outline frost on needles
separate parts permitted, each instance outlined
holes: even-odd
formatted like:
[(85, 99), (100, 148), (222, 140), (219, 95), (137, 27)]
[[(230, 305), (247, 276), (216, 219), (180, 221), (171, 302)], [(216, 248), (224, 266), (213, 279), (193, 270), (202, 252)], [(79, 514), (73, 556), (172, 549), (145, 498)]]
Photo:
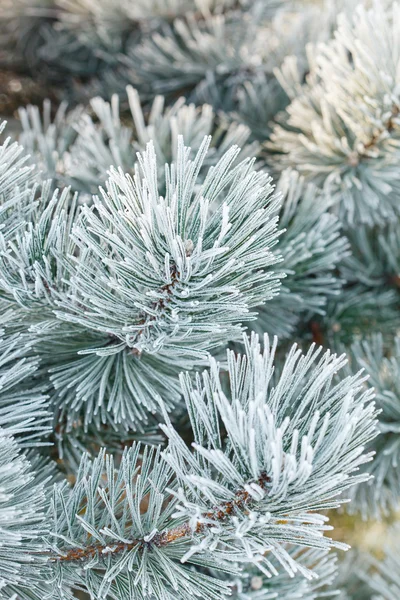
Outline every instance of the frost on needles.
[(115, 598), (121, 600), (150, 597), (165, 599), (198, 597), (215, 600), (237, 588), (238, 566), (244, 588), (248, 577), (272, 578), (272, 590), (290, 590), (290, 577), (296, 577), (310, 599), (320, 586), (313, 579), (321, 574), (321, 586), (331, 579), (333, 563), (326, 564), (326, 551), (330, 548), (347, 548), (324, 534), (330, 529), (323, 511), (341, 504), (346, 488), (369, 478), (358, 469), (372, 457), (364, 452), (364, 447), (376, 434), (373, 392), (364, 389), (361, 375), (337, 378), (347, 360), (312, 347), (305, 356), (294, 345), (277, 376), (274, 370), (276, 343), (264, 338), (262, 351), (258, 336), (244, 337), (245, 355), (227, 351), (229, 386), (225, 387), (219, 364), (212, 358), (209, 369), (192, 380), (189, 374), (181, 375), (181, 383), (194, 439), (191, 451), (165, 414), (165, 431), (169, 443), (163, 451), (142, 449), (137, 445), (125, 451), (118, 468), (111, 457), (102, 452), (93, 461), (84, 455), (73, 487), (56, 483), (47, 520), (49, 534), (44, 537), (46, 564), (36, 570), (56, 597), (69, 598), (69, 588), (88, 590), (94, 599)]
[(399, 182), (398, 175), (400, 106), (399, 91), (399, 69), (400, 57), (398, 43), (400, 16), (399, 2), (388, 2), (388, 7), (382, 0), (372, 2), (372, 9), (360, 2), (352, 17), (342, 14), (338, 17), (338, 26), (333, 39), (323, 44), (308, 46), (309, 72), (304, 84), (295, 56), (288, 57), (276, 73), (291, 101), (285, 112), (279, 115), (268, 145), (272, 152), (270, 160), (278, 168), (295, 165), (298, 170), (317, 185), (325, 188), (337, 199), (337, 208), (344, 222), (353, 227), (358, 223), (381, 224), (399, 217)]
[(32, 386), (32, 380), (38, 366), (37, 360), (29, 358), (30, 345), (23, 336), (16, 334), (8, 336), (3, 328), (10, 319), (11, 314), (6, 312), (2, 317), (0, 336), (0, 597), (12, 598), (14, 586), (29, 579), (36, 580), (35, 570), (39, 563), (44, 564), (45, 558), (39, 556), (44, 547), (41, 538), (46, 531), (45, 518), (46, 502), (45, 485), (52, 476), (52, 469), (46, 460), (38, 458), (31, 449), (45, 443), (51, 429), (51, 416), (46, 406), (46, 398), (38, 387)]
[(52, 193), (47, 182), (42, 186), (37, 206), (29, 221), (22, 221), (10, 240), (1, 234), (0, 281), (6, 299), (24, 309), (17, 315), (21, 322), (27, 319), (36, 344), (36, 350), (49, 374), (51, 403), (71, 428), (74, 421), (121, 424), (127, 429), (142, 429), (152, 413), (158, 412), (160, 395), (169, 411), (178, 403), (180, 394), (177, 379), (178, 372), (203, 364), (208, 352), (230, 341), (240, 339), (243, 323), (256, 317), (255, 308), (277, 295), (281, 275), (276, 269), (281, 257), (275, 250), (279, 235), (277, 228), (277, 208), (279, 200), (267, 174), (254, 168), (254, 161), (249, 159), (234, 164), (240, 150), (232, 146), (200, 180), (199, 172), (207, 155), (210, 138), (205, 137), (193, 159), (182, 138), (178, 138), (176, 163), (166, 166), (163, 185), (164, 195), (159, 193), (157, 157), (152, 143), (139, 157), (133, 178), (112, 169), (106, 188), (91, 206), (79, 208), (67, 189)]
[[(3, 0), (0, 7), (0, 81), (18, 88), (23, 108), (13, 104), (8, 114), (19, 117), (22, 132), (12, 140), (0, 135), (0, 600), (74, 600), (84, 592), (94, 600), (219, 600), (228, 595), (236, 600), (314, 600), (336, 596), (348, 600), (399, 600), (399, 545), (390, 543), (378, 557), (355, 553), (343, 561), (344, 542), (354, 542), (348, 529), (330, 532), (340, 519), (392, 518), (399, 505), (400, 241), (399, 232), (399, 3), (381, 0), (323, 0), (321, 4), (270, 0), (31, 0)], [(30, 95), (25, 75), (41, 88), (40, 101)], [(365, 526), (356, 521), (357, 536)]]

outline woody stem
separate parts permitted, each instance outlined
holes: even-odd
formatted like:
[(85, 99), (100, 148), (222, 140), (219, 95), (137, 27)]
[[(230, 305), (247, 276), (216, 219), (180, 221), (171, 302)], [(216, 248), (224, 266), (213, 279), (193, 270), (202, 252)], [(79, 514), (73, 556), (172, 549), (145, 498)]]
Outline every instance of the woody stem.
[[(201, 519), (193, 529), (188, 522), (178, 526), (158, 533), (151, 539), (150, 543), (155, 546), (160, 547), (164, 546), (179, 539), (190, 537), (193, 533), (200, 533), (211, 526), (212, 523), (224, 521), (233, 513), (238, 510), (243, 510), (250, 504), (252, 497), (248, 491), (241, 489), (236, 492), (232, 500), (225, 502), (218, 506), (203, 514), (203, 519)], [(129, 551), (140, 545), (145, 543), (143, 539), (134, 539), (128, 543), (124, 542), (119, 542), (113, 545), (94, 544), (83, 548), (75, 548), (63, 551), (61, 555), (51, 558), (49, 562), (71, 562), (94, 558), (97, 555), (115, 555), (119, 553)], [(271, 479), (263, 472), (258, 479), (257, 483), (264, 491)]]

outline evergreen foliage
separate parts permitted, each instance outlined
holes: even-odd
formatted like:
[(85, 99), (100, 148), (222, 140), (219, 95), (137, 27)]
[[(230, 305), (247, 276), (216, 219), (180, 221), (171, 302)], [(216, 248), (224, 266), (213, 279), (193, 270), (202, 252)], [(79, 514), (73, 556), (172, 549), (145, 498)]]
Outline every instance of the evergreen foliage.
[(398, 397), (400, 368), (400, 339), (397, 335), (393, 342), (393, 348), (384, 348), (383, 340), (381, 335), (377, 334), (368, 340), (358, 341), (353, 344), (352, 353), (356, 368), (363, 367), (370, 375), (370, 383), (376, 391), (376, 402), (381, 411), (379, 422), (380, 434), (376, 440), (375, 450), (376, 456), (370, 471), (374, 476), (374, 485), (359, 486), (356, 492), (355, 506), (361, 509), (366, 516), (383, 511), (387, 513), (398, 508), (399, 496), (399, 474), (398, 470), (399, 456), (399, 416), (400, 402)]
[[(46, 398), (32, 386), (32, 377), (37, 367), (37, 361), (29, 359), (29, 346), (21, 335), (7, 335), (6, 331), (2, 329), (0, 364), (0, 595), (7, 597), (10, 587), (25, 581), (30, 575), (30, 567), (39, 560), (37, 554), (43, 549), (42, 536), (46, 530), (45, 517), (46, 500), (45, 493), (45, 485), (51, 475), (48, 465), (32, 456), (33, 465), (27, 456), (22, 452), (22, 448), (37, 447), (51, 429), (50, 417), (45, 405)], [(10, 315), (5, 314), (3, 321), (10, 321)], [(35, 476), (34, 467), (41, 473)]]
[(397, 539), (393, 547), (386, 545), (386, 555), (383, 561), (378, 561), (370, 557), (370, 569), (363, 574), (363, 579), (371, 588), (377, 600), (394, 600), (400, 594), (399, 565), (398, 530), (398, 525), (391, 530), (392, 541)]
[(292, 102), (271, 135), (271, 147), (276, 153), (273, 159), (278, 165), (294, 165), (313, 182), (328, 189), (330, 194), (337, 198), (338, 210), (345, 221), (352, 225), (359, 222), (368, 224), (381, 223), (398, 218), (398, 192), (397, 165), (399, 99), (398, 94), (399, 60), (398, 47), (399, 5), (394, 1), (390, 9), (384, 10), (383, 2), (376, 2), (373, 11), (359, 4), (353, 23), (345, 15), (340, 15), (334, 39), (323, 45), (319, 45), (309, 59), (309, 73), (305, 84), (301, 85), (301, 76), (296, 70), (294, 59), (284, 63), (279, 78)]
[(341, 223), (330, 211), (331, 203), (329, 198), (312, 184), (306, 184), (303, 177), (293, 170), (285, 170), (277, 182), (277, 191), (282, 194), (281, 207), (279, 211), (279, 225), (287, 230), (281, 238), (278, 248), (282, 255), (286, 275), (278, 296), (259, 308), (259, 315), (253, 326), (260, 332), (273, 331), (282, 338), (292, 335), (301, 320), (311, 315), (315, 318), (318, 314), (325, 315), (325, 307), (328, 299), (334, 301), (337, 296), (341, 297), (341, 290), (344, 279), (337, 275), (337, 267), (345, 263), (345, 259), (348, 255), (348, 241), (341, 233)]
[[(398, 537), (400, 417), (399, 59), (400, 4), (393, 0), (136, 0), (4, 0), (0, 7), (0, 523), (0, 600), (193, 600), (287, 600), (337, 598), (348, 600), (396, 600), (400, 597)], [(340, 507), (342, 519), (353, 519), (361, 532), (370, 518), (392, 523), (385, 548), (356, 549), (346, 561), (347, 529), (335, 529)]]
[[(293, 587), (282, 574), (286, 571), (292, 578), (297, 572), (306, 578), (302, 585), (310, 598), (332, 577), (333, 563), (327, 564), (324, 556), (306, 548), (346, 547), (324, 536), (327, 518), (314, 512), (339, 505), (339, 493), (369, 476), (355, 473), (371, 456), (363, 453), (363, 445), (376, 435), (371, 391), (363, 391), (362, 380), (358, 375), (345, 378), (337, 385), (331, 376), (344, 366), (346, 359), (313, 348), (304, 356), (294, 346), (286, 359), (279, 380), (273, 381), (276, 340), (271, 346), (266, 336), (262, 352), (258, 337), (254, 335), (244, 341), (246, 354), (238, 357), (230, 350), (227, 357), (231, 388), (229, 399), (222, 390), (218, 363), (214, 360), (193, 387), (189, 374), (182, 375), (181, 383), (193, 432), (193, 454), (188, 448), (166, 415), (164, 430), (169, 440), (165, 451), (142, 449), (137, 445), (125, 450), (117, 469), (112, 457), (102, 452), (92, 461), (84, 454), (72, 489), (62, 482), (55, 484), (49, 508), (49, 535), (45, 536), (42, 557), (48, 561), (35, 572), (50, 586), (52, 597), (69, 598), (70, 588), (87, 590), (93, 598), (172, 597), (179, 593), (180, 597), (218, 598), (229, 592), (230, 586), (245, 586), (249, 577), (277, 576), (274, 586), (289, 598)], [(244, 566), (244, 582), (233, 583), (238, 563)], [(316, 584), (312, 581), (321, 571), (322, 579)], [(310, 415), (309, 406), (315, 406), (315, 412)]]
[(341, 579), (346, 583), (346, 589), (341, 593), (345, 599), (358, 600), (365, 598), (373, 598), (373, 600), (393, 600), (398, 597), (400, 591), (399, 570), (398, 524), (390, 527), (385, 540), (382, 555), (379, 560), (374, 556), (365, 552), (356, 556), (350, 556), (353, 563), (353, 568), (350, 567), (350, 560), (345, 566), (341, 575)]

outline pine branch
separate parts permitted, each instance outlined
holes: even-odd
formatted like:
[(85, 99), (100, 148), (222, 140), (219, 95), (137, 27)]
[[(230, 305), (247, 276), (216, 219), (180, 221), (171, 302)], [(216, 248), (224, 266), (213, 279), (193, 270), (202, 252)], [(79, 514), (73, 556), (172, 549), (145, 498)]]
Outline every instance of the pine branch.
[(338, 272), (339, 278), (346, 282), (337, 298), (333, 298), (328, 301), (325, 315), (321, 318), (314, 319), (320, 328), (325, 344), (329, 347), (335, 347), (339, 342), (348, 346), (352, 344), (354, 336), (369, 336), (375, 333), (381, 334), (390, 344), (393, 337), (393, 332), (400, 326), (400, 299), (397, 275), (400, 270), (400, 239), (398, 227), (388, 223), (385, 227), (360, 227), (345, 230), (350, 243), (351, 254), (343, 260)]
[[(175, 162), (177, 158), (177, 136), (182, 135), (186, 144), (190, 149), (193, 158), (207, 135), (212, 135), (209, 151), (204, 159), (200, 174), (204, 176), (208, 168), (215, 164), (232, 145), (237, 145), (242, 148), (238, 161), (257, 155), (260, 147), (255, 143), (247, 143), (250, 133), (249, 129), (243, 125), (221, 121), (217, 116), (210, 105), (197, 106), (187, 103), (182, 97), (170, 106), (166, 106), (166, 99), (159, 95), (155, 97), (149, 110), (141, 103), (138, 92), (129, 85), (120, 97), (114, 94), (108, 103), (98, 96), (90, 101), (90, 112), (86, 110), (76, 122), (79, 123), (76, 142), (70, 147), (62, 164), (68, 164), (67, 173), (68, 179), (73, 188), (98, 194), (98, 186), (103, 185), (108, 178), (110, 167), (121, 168), (126, 173), (133, 175), (138, 152), (143, 152), (150, 141), (154, 144), (159, 162), (158, 173), (159, 186), (162, 192), (165, 184), (165, 163)], [(125, 102), (126, 95), (129, 105), (130, 114), (126, 117), (120, 104)]]
[(375, 412), (370, 391), (362, 389), (363, 380), (354, 375), (334, 384), (333, 377), (345, 364), (344, 358), (326, 354), (316, 361), (321, 351), (312, 350), (305, 356), (292, 348), (278, 379), (272, 384), (274, 350), (265, 338), (265, 350), (261, 352), (257, 336), (245, 341), (246, 356), (228, 355), (230, 398), (223, 393), (217, 364), (211, 360), (211, 372), (197, 378), (197, 388), (193, 387), (189, 377), (181, 377), (194, 436), (193, 453), (168, 421), (163, 428), (169, 439), (169, 445), (163, 454), (146, 448), (142, 457), (137, 445), (125, 452), (118, 470), (110, 457), (102, 453), (91, 463), (87, 456), (83, 458), (74, 487), (56, 486), (51, 510), (53, 530), (47, 541), (47, 579), (58, 581), (58, 585), (86, 589), (97, 598), (117, 597), (121, 600), (129, 599), (133, 592), (140, 598), (163, 588), (169, 600), (178, 586), (183, 600), (198, 594), (199, 577), (204, 573), (202, 596), (210, 599), (230, 588), (225, 576), (238, 564), (256, 566), (267, 576), (277, 575), (282, 567), (293, 577), (296, 573), (311, 580), (314, 576), (301, 549), (312, 547), (324, 551), (333, 546), (346, 547), (323, 536), (326, 520), (315, 511), (339, 505), (341, 493), (351, 485), (368, 479), (368, 475), (355, 473), (370, 457), (363, 454), (363, 445), (375, 435), (373, 419)]
[[(38, 305), (56, 309), (57, 323), (52, 314), (30, 328), (37, 341), (36, 349), (54, 387), (51, 397), (58, 418), (68, 420), (70, 429), (79, 420), (88, 428), (92, 422), (141, 430), (160, 409), (158, 400), (161, 396), (168, 410), (173, 409), (180, 400), (178, 373), (204, 364), (209, 351), (241, 335), (242, 322), (256, 318), (253, 308), (277, 294), (281, 274), (271, 269), (280, 261), (280, 254), (272, 249), (278, 241), (276, 206), (278, 202), (269, 176), (254, 169), (253, 161), (247, 160), (235, 164), (240, 151), (236, 148), (229, 149), (203, 177), (198, 177), (205, 161), (210, 140), (205, 138), (194, 158), (179, 137), (176, 163), (169, 166), (164, 177), (165, 196), (159, 192), (157, 157), (152, 144), (139, 158), (134, 179), (113, 170), (107, 188), (91, 207), (83, 207), (78, 219), (72, 206), (65, 225), (63, 204), (54, 197), (38, 219), (37, 226), (22, 239), (13, 242), (2, 280), (3, 286), (31, 311)], [(39, 260), (30, 251), (44, 247)], [(61, 199), (67, 201), (66, 190)]]
[(342, 296), (341, 289), (345, 278), (338, 271), (338, 266), (344, 262), (349, 254), (349, 244), (345, 237), (341, 235), (341, 223), (332, 213), (332, 199), (310, 184), (306, 184), (305, 178), (295, 171), (287, 169), (283, 172), (277, 184), (277, 192), (282, 194), (282, 204), (278, 212), (280, 226), (286, 229), (280, 240), (279, 250), (282, 254), (286, 275), (278, 296), (259, 308), (259, 318), (249, 326), (261, 335), (266, 331), (273, 331), (281, 340), (294, 334), (302, 320), (310, 315), (324, 315), (326, 306), (329, 301)]
[(395, 103), (392, 107), (390, 116), (388, 118), (376, 132), (374, 132), (370, 139), (366, 142), (362, 143), (362, 150), (358, 150), (349, 156), (349, 162), (353, 167), (358, 165), (360, 160), (372, 158), (374, 157), (374, 152), (378, 143), (388, 134), (390, 135), (395, 132), (398, 125), (396, 120), (400, 112), (400, 108)]
[(369, 9), (360, 3), (351, 18), (343, 13), (339, 18), (335, 38), (328, 43), (309, 48), (310, 73), (303, 85), (300, 69), (296, 70), (296, 57), (288, 58), (277, 74), (288, 95), (292, 100), (285, 113), (279, 116), (268, 146), (273, 153), (269, 159), (279, 168), (295, 165), (306, 177), (335, 197), (340, 218), (351, 227), (358, 223), (382, 225), (399, 217), (397, 197), (400, 188), (397, 165), (398, 161), (399, 114), (400, 100), (398, 93), (399, 56), (396, 42), (400, 16), (398, 3), (386, 3), (380, 0)]
[[(83, 112), (83, 107), (78, 107), (68, 112), (68, 106), (66, 101), (60, 103), (56, 111), (49, 99), (44, 99), (41, 112), (37, 106), (30, 105), (19, 108), (18, 113), (22, 129), (19, 140), (25, 151), (30, 157), (30, 161), (40, 170), (42, 181), (52, 178), (52, 187), (61, 189), (74, 183), (69, 176), (68, 167), (71, 147), (78, 135), (76, 125), (79, 121)], [(55, 114), (52, 119), (52, 112), (55, 110)]]
[(68, 276), (64, 263), (66, 255), (74, 252), (75, 248), (70, 234), (78, 212), (77, 197), (71, 198), (68, 187), (61, 193), (57, 190), (52, 194), (49, 180), (36, 192), (38, 197), (29, 220), (21, 217), (13, 236), (8, 229), (6, 233), (0, 232), (0, 287), (3, 296), (26, 309), (34, 311), (39, 307), (46, 312), (48, 319), (56, 304), (57, 299), (65, 287), (64, 279)]
[[(174, 542), (182, 538), (191, 538), (194, 533), (202, 533), (207, 527), (211, 527), (213, 522), (223, 521), (236, 511), (251, 510), (251, 504), (254, 500), (247, 490), (242, 489), (235, 492), (235, 498), (231, 501), (223, 503), (214, 509), (206, 513), (201, 517), (210, 522), (199, 521), (193, 528), (188, 522), (165, 531), (155, 534), (151, 539), (151, 546), (161, 547)], [(121, 542), (113, 546), (96, 544), (82, 549), (77, 548), (73, 549), (60, 549), (61, 555), (54, 558), (49, 558), (50, 562), (57, 562), (55, 561), (68, 562), (90, 559), (98, 555), (106, 554), (115, 555), (122, 552), (128, 552), (149, 542), (143, 540), (132, 540), (128, 543)], [(256, 484), (266, 492), (270, 479), (266, 474), (261, 474)]]

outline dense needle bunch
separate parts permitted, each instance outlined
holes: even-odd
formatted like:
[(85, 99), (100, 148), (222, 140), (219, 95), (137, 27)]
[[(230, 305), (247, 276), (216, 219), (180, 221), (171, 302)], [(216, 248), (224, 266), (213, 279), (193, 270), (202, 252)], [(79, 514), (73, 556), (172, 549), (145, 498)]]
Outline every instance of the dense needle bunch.
[(185, 144), (191, 147), (194, 156), (207, 134), (212, 136), (210, 147), (202, 167), (202, 172), (217, 162), (233, 144), (242, 148), (240, 159), (256, 156), (260, 148), (257, 143), (247, 143), (251, 131), (244, 124), (230, 123), (226, 118), (217, 123), (212, 106), (206, 104), (200, 107), (186, 103), (183, 97), (166, 108), (164, 96), (156, 96), (148, 114), (144, 114), (138, 93), (132, 86), (128, 86), (122, 100), (128, 99), (132, 122), (123, 119), (119, 96), (114, 94), (109, 103), (100, 97), (91, 98), (89, 107), (78, 106), (72, 111), (66, 113), (66, 103), (60, 105), (53, 119), (51, 115), (52, 107), (50, 101), (44, 101), (42, 111), (36, 105), (18, 109), (23, 130), (19, 138), (21, 143), (41, 169), (43, 177), (51, 177), (58, 187), (69, 185), (72, 189), (95, 194), (108, 178), (108, 172), (111, 166), (122, 169), (127, 173), (133, 174), (138, 152), (144, 151), (148, 142), (153, 141), (159, 162), (159, 185), (163, 186), (164, 164), (176, 160), (178, 135), (183, 135)]
[[(322, 535), (328, 528), (325, 516), (315, 512), (341, 504), (339, 495), (350, 486), (369, 478), (356, 470), (372, 457), (363, 453), (363, 446), (375, 436), (374, 409), (370, 391), (364, 390), (359, 375), (344, 378), (338, 385), (331, 376), (345, 365), (346, 359), (312, 348), (305, 356), (293, 346), (278, 377), (274, 375), (275, 340), (271, 346), (266, 336), (262, 352), (258, 337), (244, 338), (245, 356), (236, 356), (229, 350), (227, 357), (230, 385), (229, 396), (225, 395), (218, 363), (211, 359), (210, 369), (192, 383), (189, 373), (181, 376), (181, 384), (191, 422), (194, 453), (190, 450), (165, 413), (166, 423), (163, 428), (169, 441), (163, 452), (143, 449), (136, 445), (125, 451), (117, 468), (111, 456), (102, 452), (92, 461), (83, 456), (73, 488), (56, 483), (49, 510), (50, 532), (44, 538), (46, 563), (37, 571), (55, 594), (67, 599), (70, 588), (87, 590), (95, 599), (157, 596), (162, 599), (200, 597), (210, 599), (229, 593), (230, 587), (245, 589), (249, 578), (277, 578), (273, 585), (280, 591), (294, 589), (284, 575), (297, 576), (309, 598), (333, 577), (334, 563), (326, 564), (325, 551), (331, 547), (346, 547)], [(237, 563), (243, 568), (243, 582), (237, 579)], [(321, 582), (313, 582), (321, 573)]]
[(233, 146), (199, 179), (210, 141), (206, 136), (193, 158), (180, 137), (177, 141), (177, 162), (166, 168), (163, 183), (164, 197), (159, 191), (157, 157), (152, 142), (138, 159), (133, 178), (113, 169), (106, 188), (91, 206), (80, 207), (67, 188), (52, 193), (50, 183), (42, 184), (29, 219), (20, 222), (13, 235), (0, 232), (0, 285), (7, 300), (23, 308), (18, 314), (20, 321), (30, 320), (30, 331), (45, 374), (49, 379), (51, 400), (60, 419), (72, 427), (76, 421), (121, 424), (126, 428), (141, 429), (150, 412), (158, 412), (160, 395), (170, 410), (179, 400), (179, 392), (176, 375), (180, 371), (203, 363), (208, 351), (241, 336), (241, 322), (255, 318), (254, 308), (277, 295), (281, 275), (272, 269), (280, 260), (280, 253), (272, 250), (278, 240), (276, 211), (279, 196), (275, 195), (269, 175), (256, 171), (250, 158), (234, 164), (241, 150)]
[(317, 48), (315, 56), (310, 56), (310, 72), (304, 86), (299, 85), (299, 79), (293, 72), (293, 64), (287, 62), (280, 75), (280, 79), (292, 101), (281, 124), (277, 125), (272, 135), (271, 149), (278, 152), (273, 159), (279, 165), (296, 165), (309, 179), (326, 188), (336, 197), (341, 215), (352, 225), (360, 221), (369, 224), (397, 218), (399, 185), (397, 176), (399, 113), (399, 51), (397, 42), (400, 17), (398, 3), (394, 2), (391, 10), (385, 11), (381, 2), (376, 2), (374, 11), (359, 5), (354, 23), (344, 16), (340, 17), (335, 39)]
[[(399, 234), (400, 4), (394, 0), (96, 0), (4, 0), (0, 4), (0, 117), (11, 121), (0, 132), (0, 600), (193, 600), (319, 600), (337, 597), (349, 600), (398, 600), (400, 552), (395, 543), (381, 549), (384, 526), (367, 549), (363, 535), (372, 520), (396, 521), (399, 504), (400, 242)], [(357, 546), (346, 561), (343, 556), (349, 542)]]
[(359, 487), (355, 490), (356, 498), (352, 506), (362, 510), (365, 517), (375, 513), (379, 516), (380, 511), (387, 513), (398, 508), (400, 492), (399, 468), (400, 452), (400, 399), (398, 395), (400, 372), (400, 339), (397, 335), (393, 342), (393, 348), (384, 348), (383, 337), (377, 334), (371, 338), (353, 343), (352, 354), (355, 368), (363, 367), (370, 376), (370, 384), (374, 386), (377, 404), (381, 410), (379, 425), (381, 433), (376, 440), (375, 450), (376, 456), (370, 471), (375, 477), (367, 484)]

